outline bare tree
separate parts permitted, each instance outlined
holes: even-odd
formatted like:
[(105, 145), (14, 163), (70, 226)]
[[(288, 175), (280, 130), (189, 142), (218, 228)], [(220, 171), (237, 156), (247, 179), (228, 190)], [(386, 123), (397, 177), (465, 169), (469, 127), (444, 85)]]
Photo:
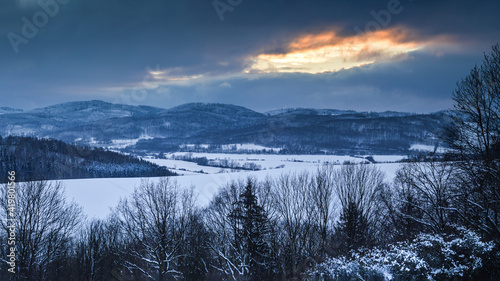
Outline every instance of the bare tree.
[(305, 270), (304, 265), (308, 259), (314, 256), (318, 247), (318, 240), (315, 236), (318, 232), (316, 228), (316, 217), (314, 208), (311, 197), (312, 193), (311, 188), (315, 186), (311, 184), (311, 178), (310, 174), (306, 172), (296, 174), (290, 173), (280, 175), (274, 183), (273, 188), (273, 204), (276, 215), (276, 221), (278, 227), (280, 246), (282, 250), (281, 260), (284, 278), (291, 280), (299, 279), (301, 271)]
[(181, 273), (178, 269), (178, 263), (183, 254), (180, 249), (186, 238), (187, 228), (194, 210), (194, 198), (192, 190), (182, 190), (175, 181), (169, 178), (161, 178), (156, 182), (143, 180), (140, 185), (134, 192), (130, 198), (121, 201), (117, 209), (117, 214), (120, 218), (122, 229), (129, 240), (128, 244), (126, 264), (128, 269), (138, 278), (147, 278), (160, 281), (181, 277)]
[[(17, 184), (16, 190), (17, 204), (15, 245), (18, 255), (18, 272), (14, 277), (19, 280), (59, 280), (64, 279), (61, 275), (71, 247), (72, 235), (82, 218), (81, 208), (74, 203), (67, 203), (62, 184), (58, 182), (36, 181)], [(6, 193), (6, 187), (1, 192), (0, 220), (3, 229), (8, 232), (6, 218), (9, 211)]]
[(460, 152), (463, 160), (477, 159), (488, 162), (498, 159), (498, 147), (500, 135), (500, 47), (498, 44), (493, 47), (491, 54), (485, 55), (483, 63), (480, 67), (476, 66), (472, 69), (468, 76), (458, 82), (456, 90), (453, 92), (454, 108), (451, 112), (453, 119), (447, 132), (445, 139), (450, 146)]
[(422, 226), (413, 228), (429, 232), (440, 234), (448, 232), (453, 221), (453, 215), (452, 211), (454, 207), (456, 184), (456, 173), (452, 164), (444, 162), (424, 162), (422, 163), (413, 163), (405, 164), (397, 173), (396, 181), (400, 184), (398, 192), (401, 196), (399, 199), (401, 204), (399, 211), (402, 219), (407, 219), (408, 227), (412, 227), (411, 222), (419, 223)]
[(337, 208), (337, 198), (334, 187), (333, 176), (335, 166), (331, 165), (324, 165), (317, 170), (312, 179), (310, 191), (312, 205), (314, 208), (314, 213), (316, 216), (316, 222), (318, 226), (321, 239), (320, 252), (321, 255), (325, 255), (327, 251), (329, 239), (328, 235), (333, 229), (334, 219)]
[(76, 273), (74, 280), (84, 280), (88, 281), (101, 280), (132, 280), (119, 275), (120, 269), (124, 266), (122, 256), (120, 252), (124, 249), (123, 240), (123, 236), (121, 231), (119, 222), (115, 216), (112, 216), (106, 220), (100, 220), (94, 219), (87, 223), (85, 227), (81, 229), (77, 240), (75, 244), (75, 263), (74, 270)]
[(378, 203), (376, 199), (379, 191), (385, 187), (384, 181), (385, 175), (377, 168), (367, 164), (347, 164), (338, 169), (333, 172), (333, 184), (341, 206), (340, 221), (337, 230), (341, 240), (345, 246), (345, 250), (350, 250), (355, 249), (361, 246), (370, 246), (374, 241), (374, 233), (377, 223), (377, 211)]
[(454, 106), (452, 112), (452, 121), (446, 131), (444, 139), (459, 157), (460, 177), (462, 181), (461, 191), (463, 207), (457, 210), (466, 223), (495, 239), (500, 239), (500, 176), (500, 122), (500, 47), (497, 43), (492, 49), (491, 53), (485, 55), (482, 65), (474, 67), (466, 77), (457, 83), (457, 89), (453, 92)]
[(388, 232), (388, 241), (412, 241), (419, 233), (423, 232), (424, 228), (422, 224), (418, 222), (423, 220), (423, 213), (418, 206), (419, 204), (419, 197), (416, 190), (413, 187), (413, 181), (401, 167), (397, 172), (391, 189), (386, 190), (380, 194), (380, 199), (385, 208), (386, 216), (391, 220), (386, 223), (386, 232)]
[(239, 280), (245, 273), (245, 266), (237, 262), (242, 259), (233, 243), (229, 243), (235, 238), (234, 228), (231, 224), (230, 215), (232, 211), (234, 202), (237, 202), (239, 195), (243, 190), (243, 186), (237, 182), (233, 182), (222, 187), (212, 200), (209, 206), (204, 212), (205, 224), (210, 234), (210, 238), (207, 244), (212, 254), (213, 262), (210, 266), (218, 272), (220, 279), (230, 278), (233, 280)]

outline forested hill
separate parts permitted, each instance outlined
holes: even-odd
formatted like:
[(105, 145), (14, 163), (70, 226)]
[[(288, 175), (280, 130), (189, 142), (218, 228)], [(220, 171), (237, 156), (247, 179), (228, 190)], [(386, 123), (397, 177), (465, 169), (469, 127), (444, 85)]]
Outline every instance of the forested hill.
[(0, 115), (0, 135), (4, 137), (11, 135), (37, 137), (47, 137), (77, 144), (125, 149), (132, 153), (180, 151), (189, 144), (201, 144), (216, 149), (222, 145), (239, 144), (254, 144), (266, 147), (279, 148), (282, 153), (305, 153), (309, 154), (324, 153), (349, 154), (408, 154), (414, 144), (435, 146), (441, 145), (438, 140), (439, 131), (447, 121), (448, 115), (444, 112), (425, 114), (416, 114), (397, 112), (361, 112), (326, 109), (308, 109), (304, 108), (284, 109), (261, 113), (239, 106), (224, 104), (191, 103), (167, 109), (143, 106), (132, 106), (108, 103), (100, 101), (83, 101), (66, 103), (33, 110)]
[(40, 139), (29, 137), (16, 137), (10, 136), (6, 138), (0, 137), (0, 175), (4, 175), (0, 180), (3, 183), (7, 182), (7, 171), (16, 171), (16, 177), (19, 181), (88, 178), (167, 176), (176, 175), (165, 168), (137, 158), (98, 148), (92, 148), (88, 146), (78, 146), (51, 139)]

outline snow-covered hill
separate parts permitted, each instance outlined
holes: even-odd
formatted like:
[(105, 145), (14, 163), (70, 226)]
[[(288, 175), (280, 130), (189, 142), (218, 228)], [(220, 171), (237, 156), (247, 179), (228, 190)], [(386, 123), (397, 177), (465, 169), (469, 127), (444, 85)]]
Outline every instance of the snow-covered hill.
[(191, 144), (204, 144), (210, 147), (205, 152), (221, 152), (224, 146), (236, 144), (252, 144), (258, 146), (276, 148), (281, 153), (291, 154), (295, 153), (312, 154), (324, 153), (343, 154), (404, 154), (411, 153), (410, 147), (415, 144), (436, 146), (436, 137), (448, 116), (443, 112), (431, 114), (416, 114), (393, 112), (361, 112), (324, 109), (286, 109), (264, 114), (239, 106), (224, 104), (191, 103), (168, 109), (143, 106), (134, 106), (114, 104), (98, 101), (86, 101), (65, 103), (24, 112), (0, 114), (0, 136), (13, 135), (47, 137), (75, 143), (123, 149), (130, 153), (143, 154), (152, 152), (179, 151)]

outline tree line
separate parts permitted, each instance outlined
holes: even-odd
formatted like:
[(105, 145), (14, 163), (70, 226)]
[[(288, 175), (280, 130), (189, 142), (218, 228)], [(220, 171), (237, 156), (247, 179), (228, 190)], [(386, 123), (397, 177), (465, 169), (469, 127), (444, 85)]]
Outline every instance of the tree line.
[[(89, 178), (128, 177), (169, 176), (176, 174), (163, 167), (129, 155), (125, 155), (100, 148), (94, 148), (87, 146), (81, 146), (69, 144), (58, 140), (50, 139), (42, 139), (27, 137), (10, 136), (3, 138), (0, 135), (0, 174), (7, 175), (8, 170), (20, 171), (18, 180), (24, 181), (37, 180), (47, 180)], [(0, 178), (0, 183), (6, 183), (7, 177)]]
[[(7, 271), (7, 264), (3, 263), (2, 279), (14, 276), (18, 280), (350, 280), (349, 273), (342, 279), (317, 279), (333, 261), (343, 260), (345, 266), (374, 254), (366, 249), (390, 250), (392, 245), (405, 242), (408, 247), (417, 247), (416, 240), (422, 244), (422, 234), (429, 235), (423, 240), (449, 243), (454, 239), (461, 239), (465, 230), (467, 235), (479, 235), (475, 243), (482, 243), (491, 249), (476, 257), (482, 265), (473, 268), (473, 260), (464, 261), (463, 265), (472, 269), (461, 273), (464, 280), (488, 279), (500, 267), (497, 230), (488, 218), (492, 213), (472, 213), (468, 209), (472, 201), (463, 201), (466, 192), (458, 179), (459, 167), (453, 163), (428, 161), (417, 163), (402, 164), (393, 183), (386, 183), (384, 173), (372, 164), (350, 164), (339, 166), (326, 165), (315, 172), (284, 173), (277, 177), (260, 180), (252, 178), (232, 182), (222, 187), (206, 208), (196, 206), (196, 199), (192, 189), (179, 186), (173, 178), (162, 178), (156, 181), (143, 180), (131, 196), (122, 200), (107, 219), (84, 220), (80, 207), (65, 200), (63, 187), (57, 182), (28, 182), (19, 184), (17, 191), (18, 201), (17, 227), (18, 273), (12, 276)], [(7, 214), (6, 189), (2, 193), (2, 226), (7, 231)], [(439, 258), (441, 248), (424, 248), (423, 253), (434, 258)], [(364, 271), (365, 280), (376, 280), (377, 272)], [(491, 202), (476, 200), (474, 204), (480, 206), (490, 206)], [(1, 236), (2, 245), (7, 245), (7, 232)], [(8, 250), (3, 246), (0, 258), (5, 259)], [(469, 248), (454, 247), (455, 252), (465, 251)], [(421, 280), (400, 278), (395, 280)]]

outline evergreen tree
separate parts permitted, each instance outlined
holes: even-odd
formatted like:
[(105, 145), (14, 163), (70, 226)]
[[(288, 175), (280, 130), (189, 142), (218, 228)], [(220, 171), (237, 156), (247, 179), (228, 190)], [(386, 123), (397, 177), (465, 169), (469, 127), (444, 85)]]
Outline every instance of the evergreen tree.
[(240, 196), (240, 200), (234, 203), (233, 210), (229, 216), (233, 223), (234, 231), (234, 249), (238, 251), (237, 255), (240, 260), (238, 262), (245, 268), (244, 273), (243, 280), (267, 280), (270, 276), (269, 268), (271, 260), (270, 257), (270, 248), (267, 242), (269, 231), (268, 218), (262, 207), (258, 203), (258, 199), (255, 193), (255, 188), (249, 179), (244, 191)]
[(341, 239), (344, 245), (342, 245), (344, 249), (349, 250), (355, 250), (360, 247), (368, 245), (370, 239), (368, 221), (366, 217), (355, 203), (356, 202), (350, 201), (345, 208), (344, 208), (340, 217), (340, 221), (337, 227), (337, 232), (342, 236)]
[(355, 250), (361, 247), (368, 247), (373, 246), (376, 242), (377, 237), (376, 232), (380, 225), (380, 207), (377, 201), (381, 192), (385, 189), (384, 175), (378, 168), (367, 165), (344, 165), (339, 169), (334, 171), (332, 175), (335, 189), (341, 205), (341, 213), (340, 220), (336, 228), (337, 238), (341, 247), (339, 251), (351, 250)]

